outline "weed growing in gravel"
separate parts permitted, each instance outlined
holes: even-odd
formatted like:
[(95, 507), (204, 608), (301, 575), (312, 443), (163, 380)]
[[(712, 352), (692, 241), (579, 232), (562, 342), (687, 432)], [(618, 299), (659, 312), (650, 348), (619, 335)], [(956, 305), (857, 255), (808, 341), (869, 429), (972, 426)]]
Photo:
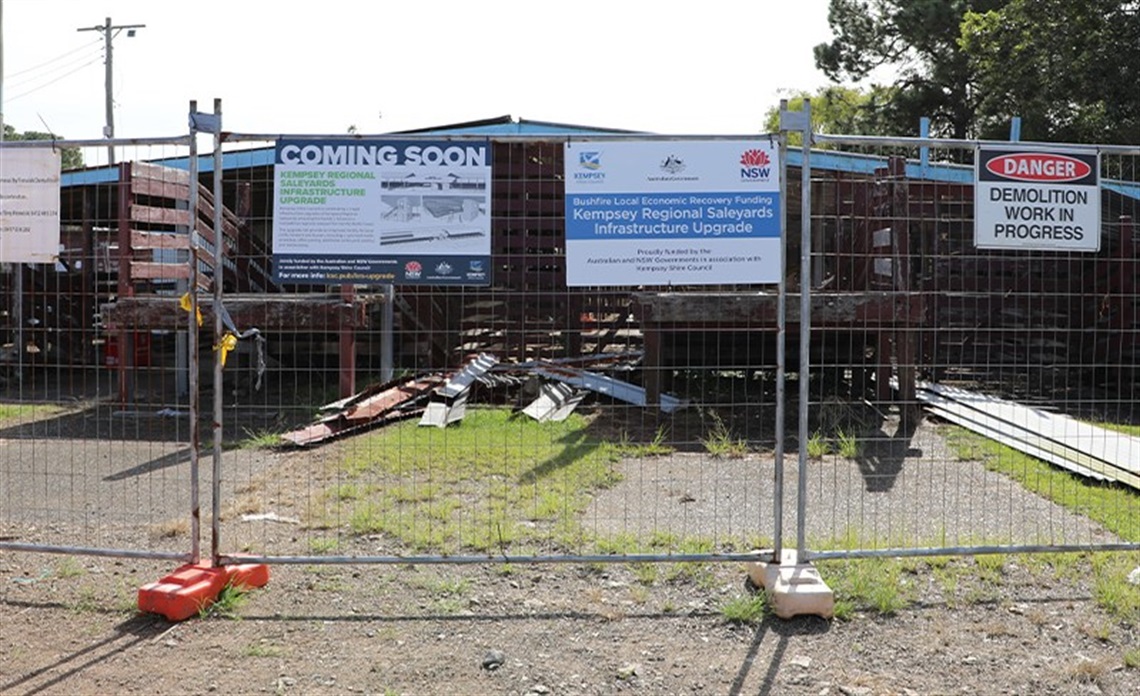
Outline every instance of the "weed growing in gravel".
[(821, 459), (830, 452), (830, 444), (820, 431), (815, 431), (810, 436), (807, 445), (807, 453), (809, 458), (818, 460)]
[(658, 578), (658, 564), (654, 563), (635, 563), (631, 566), (635, 577), (640, 584), (646, 586), (651, 586), (655, 584)]
[(840, 456), (849, 459), (854, 459), (858, 458), (861, 452), (861, 444), (858, 438), (854, 435), (840, 430), (837, 434), (837, 449)]
[(271, 430), (243, 428), (246, 437), (237, 443), (237, 449), (274, 449), (280, 447), (284, 444), (280, 433)]
[(1104, 677), (1114, 668), (1113, 664), (1103, 660), (1094, 660), (1078, 654), (1074, 658), (1076, 662), (1064, 668), (1064, 673), (1067, 678), (1077, 683), (1084, 684), (1099, 684)]
[(1129, 648), (1124, 651), (1123, 656), (1123, 663), (1127, 669), (1136, 669), (1140, 668), (1140, 648)]
[(99, 610), (101, 604), (95, 587), (85, 585), (80, 589), (77, 597), (71, 605), (72, 612), (80, 613), (93, 612)]
[(647, 443), (637, 443), (632, 441), (626, 431), (622, 432), (618, 447), (624, 457), (642, 457), (659, 456), (672, 453), (676, 450), (668, 441), (668, 429), (663, 425), (658, 427), (652, 440)]
[(768, 599), (765, 593), (731, 597), (720, 606), (720, 613), (727, 622), (739, 624), (752, 624), (759, 623), (764, 617), (767, 611)]
[(309, 540), (309, 546), (311, 552), (318, 555), (325, 554), (329, 554), (335, 551), (339, 548), (339, 539), (328, 537), (316, 537)]
[(188, 535), (190, 531), (190, 522), (184, 518), (172, 519), (153, 525), (151, 531), (152, 535), (161, 538), (176, 538), (182, 536)]
[(279, 657), (284, 654), (284, 650), (281, 646), (272, 644), (263, 639), (257, 642), (247, 645), (243, 651), (244, 656), (261, 658), (270, 657)]
[(202, 607), (199, 611), (199, 618), (217, 617), (237, 620), (240, 619), (239, 611), (246, 601), (245, 591), (231, 584), (227, 584), (220, 592), (215, 602), (207, 606)]
[(1093, 585), (1092, 592), (1096, 603), (1113, 617), (1121, 621), (1134, 624), (1140, 622), (1140, 587), (1129, 582), (1128, 575), (1137, 565), (1137, 554), (1121, 554), (1097, 553), (1090, 556), (1093, 569)]
[[(875, 557), (866, 559), (831, 561), (821, 561), (818, 565), (821, 573), (835, 594), (837, 606), (836, 613), (839, 617), (841, 611), (848, 615), (856, 610), (872, 610), (885, 615), (890, 615), (911, 605), (916, 591), (912, 583), (908, 583), (903, 577), (900, 563), (894, 560)], [(838, 606), (842, 601), (847, 603), (842, 609)]]
[(78, 577), (84, 575), (87, 571), (78, 560), (73, 557), (66, 556), (57, 561), (55, 572), (57, 577), (64, 579)]
[(700, 441), (708, 453), (715, 457), (734, 458), (740, 458), (747, 454), (747, 444), (745, 440), (734, 437), (729, 428), (717, 413), (710, 410), (709, 414), (712, 420), (712, 425), (708, 432)]

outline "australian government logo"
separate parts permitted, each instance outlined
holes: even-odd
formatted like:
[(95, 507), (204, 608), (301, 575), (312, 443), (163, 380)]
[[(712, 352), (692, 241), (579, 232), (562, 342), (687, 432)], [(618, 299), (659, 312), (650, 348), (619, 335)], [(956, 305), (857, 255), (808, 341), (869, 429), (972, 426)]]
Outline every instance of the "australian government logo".
[(758, 149), (748, 149), (741, 154), (740, 161), (740, 177), (742, 181), (748, 181), (765, 182), (771, 179), (771, 159), (765, 151)]
[(672, 181), (698, 181), (700, 177), (694, 176), (687, 176), (683, 174), (686, 170), (687, 166), (683, 159), (675, 154), (670, 154), (659, 162), (658, 169), (659, 173), (647, 176), (646, 180), (651, 182)]
[(600, 183), (605, 181), (606, 175), (602, 167), (602, 151), (583, 151), (578, 153), (578, 170), (573, 173), (574, 181), (578, 183)]

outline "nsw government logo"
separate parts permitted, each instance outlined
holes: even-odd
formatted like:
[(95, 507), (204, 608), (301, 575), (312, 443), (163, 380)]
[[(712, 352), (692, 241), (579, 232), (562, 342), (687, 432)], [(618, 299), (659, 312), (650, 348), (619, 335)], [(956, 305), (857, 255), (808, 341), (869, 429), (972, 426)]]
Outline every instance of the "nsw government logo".
[(422, 264), (417, 261), (409, 261), (404, 265), (405, 277), (409, 279), (419, 279), (422, 274)]
[(602, 169), (602, 151), (583, 151), (578, 153), (578, 169), (580, 170), (573, 173), (573, 177), (576, 182), (586, 183), (601, 182), (605, 180), (605, 173)]
[(750, 149), (742, 153), (740, 160), (740, 172), (741, 180), (750, 181), (768, 181), (771, 176), (771, 160), (767, 153), (762, 150), (756, 149)]

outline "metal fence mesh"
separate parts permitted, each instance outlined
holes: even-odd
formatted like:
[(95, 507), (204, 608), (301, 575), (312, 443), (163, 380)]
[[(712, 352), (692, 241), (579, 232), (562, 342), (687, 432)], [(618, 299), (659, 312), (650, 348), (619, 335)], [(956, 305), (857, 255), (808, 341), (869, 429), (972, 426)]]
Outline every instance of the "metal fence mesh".
[[(566, 287), (564, 138), (492, 138), (490, 285), (289, 285), (273, 278), (274, 141), (231, 133), (216, 197), (210, 156), (192, 160), (188, 141), (121, 145), (110, 167), (105, 147), (83, 149), (88, 167), (63, 174), (60, 263), (7, 265), (3, 270), (4, 445), (0, 453), (0, 544), (162, 555), (190, 553), (196, 504), (226, 559), (249, 555), (285, 562), (427, 560), (740, 557), (796, 529), (816, 556), (1129, 546), (1137, 540), (1136, 475), (1106, 481), (1136, 425), (1136, 152), (1101, 148), (1101, 242), (1099, 252), (980, 250), (974, 245), (973, 145), (822, 136), (809, 165), (809, 249), (800, 242), (800, 161), (789, 160), (786, 180), (786, 362), (781, 366), (776, 286)], [(203, 320), (195, 353), (182, 300), (196, 279)], [(800, 368), (801, 285), (810, 288), (809, 364)], [(448, 395), (448, 381), (470, 377), (461, 399)], [(782, 369), (786, 375), (783, 433), (778, 408)], [(428, 419), (463, 418), (445, 428), (419, 424)], [(224, 344), (225, 365), (215, 390), (215, 362)], [(807, 438), (797, 438), (797, 413), (807, 416)], [(561, 410), (566, 420), (537, 419)], [(807, 403), (796, 395), (805, 378)]]

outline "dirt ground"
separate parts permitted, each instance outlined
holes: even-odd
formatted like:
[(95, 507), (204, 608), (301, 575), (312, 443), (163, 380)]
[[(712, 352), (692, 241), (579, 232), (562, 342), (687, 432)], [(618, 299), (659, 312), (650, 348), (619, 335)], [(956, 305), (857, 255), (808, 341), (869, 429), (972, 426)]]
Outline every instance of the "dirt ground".
[[(822, 696), (973, 694), (1140, 694), (1140, 669), (1126, 667), (1125, 656), (1140, 647), (1136, 628), (1098, 609), (1089, 561), (1053, 570), (1026, 557), (1006, 556), (998, 576), (975, 569), (973, 559), (956, 560), (952, 584), (942, 568), (916, 561), (903, 576), (910, 604), (891, 614), (863, 606), (844, 619), (764, 617), (752, 622), (731, 622), (727, 608), (751, 597), (742, 563), (658, 564), (652, 569), (618, 564), (446, 565), (273, 565), (268, 586), (248, 593), (227, 610), (177, 623), (135, 611), (137, 589), (172, 570), (170, 562), (77, 555), (0, 551), (0, 693), (23, 694), (780, 694)], [(273, 472), (280, 477), (291, 465), (311, 466), (311, 455), (272, 454)], [(675, 494), (682, 466), (660, 464), (660, 480), (640, 482), (652, 486), (668, 480)], [(598, 499), (596, 506), (614, 505), (615, 498), (644, 494), (620, 486)], [(304, 539), (282, 536), (279, 549), (285, 553), (305, 553)], [(48, 538), (68, 530), (49, 527), (28, 529), (28, 538)], [(708, 496), (693, 482), (686, 510)], [(363, 538), (345, 553), (369, 553), (369, 539)], [(25, 540), (22, 530), (7, 528), (5, 541)], [(890, 474), (906, 485), (907, 465)]]
[(176, 623), (133, 611), (133, 590), (166, 570), (153, 562), (0, 552), (0, 694), (613, 694), (789, 694), (793, 695), (1010, 694), (1140, 694), (1140, 669), (1125, 668), (1123, 652), (1138, 645), (1136, 632), (1098, 610), (1086, 576), (1055, 577), (1008, 560), (997, 585), (964, 578), (952, 597), (922, 567), (907, 579), (919, 589), (917, 604), (889, 616), (862, 610), (846, 620), (765, 618), (754, 624), (727, 621), (725, 603), (746, 595), (741, 566), (721, 563), (647, 585), (626, 566), (278, 566), (266, 587), (245, 595), (232, 618), (217, 614)]

